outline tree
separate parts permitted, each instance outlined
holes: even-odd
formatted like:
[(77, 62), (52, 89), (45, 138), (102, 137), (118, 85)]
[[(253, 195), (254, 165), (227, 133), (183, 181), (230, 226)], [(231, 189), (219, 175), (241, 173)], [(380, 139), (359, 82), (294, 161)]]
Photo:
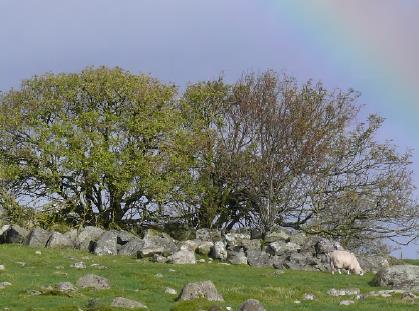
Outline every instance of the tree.
[(122, 219), (137, 218), (143, 222), (152, 221), (159, 215), (164, 218), (164, 206), (181, 194), (179, 190), (183, 183), (187, 184), (190, 177), (188, 172), (190, 158), (186, 155), (187, 141), (176, 101), (177, 91), (174, 86), (164, 84), (146, 75), (134, 75), (118, 68), (110, 69), (103, 67), (87, 69), (78, 74), (47, 74), (24, 81), (20, 89), (7, 92), (0, 98), (0, 161), (2, 168), (2, 183), (7, 185), (8, 193), (13, 194), (19, 203), (38, 208), (51, 204), (58, 205), (63, 216), (73, 211), (80, 216), (82, 224), (98, 223), (106, 227), (121, 223)]
[(413, 187), (410, 168), (410, 153), (398, 154), (395, 147), (388, 143), (378, 143), (374, 136), (384, 120), (374, 115), (370, 116), (368, 125), (355, 122), (359, 109), (355, 102), (359, 95), (354, 90), (329, 92), (320, 83), (314, 84), (310, 81), (300, 86), (292, 78), (269, 71), (260, 75), (248, 74), (233, 85), (227, 85), (222, 80), (196, 84), (189, 87), (184, 96), (186, 116), (195, 125), (194, 132), (209, 138), (198, 153), (200, 183), (206, 186), (201, 203), (197, 207), (197, 215), (215, 227), (229, 229), (238, 225), (253, 225), (266, 231), (275, 225), (288, 226), (314, 234), (321, 234), (340, 238), (387, 237), (404, 234), (413, 235), (417, 229), (418, 209), (413, 197)]

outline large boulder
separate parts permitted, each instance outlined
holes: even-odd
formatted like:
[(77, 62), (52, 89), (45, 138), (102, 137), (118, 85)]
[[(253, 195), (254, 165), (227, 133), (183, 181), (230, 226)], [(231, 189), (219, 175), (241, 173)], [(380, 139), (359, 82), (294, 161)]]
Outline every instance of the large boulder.
[(211, 257), (218, 259), (223, 261), (227, 259), (228, 255), (225, 243), (221, 241), (216, 241), (218, 242), (215, 242), (211, 252)]
[(122, 297), (117, 297), (112, 300), (111, 307), (115, 308), (134, 309), (148, 309), (147, 306), (140, 302)]
[(262, 244), (262, 240), (258, 239), (253, 239), (247, 240), (249, 239), (245, 239), (238, 241), (238, 242), (236, 246), (242, 247), (245, 251), (252, 250), (261, 250)]
[(118, 253), (119, 255), (130, 256), (137, 256), (138, 252), (142, 250), (144, 246), (144, 241), (140, 239), (136, 238), (138, 239), (134, 239), (125, 244), (119, 249)]
[(105, 231), (102, 229), (97, 227), (91, 226), (87, 226), (81, 230), (80, 231), (77, 237), (76, 242), (76, 247), (81, 250), (86, 251), (93, 251), (94, 243), (95, 242), (102, 236)]
[(29, 233), (29, 231), (17, 225), (4, 225), (0, 230), (0, 244), (5, 243), (24, 243)]
[(229, 250), (228, 252), (228, 256), (227, 261), (232, 264), (246, 264), (248, 263), (246, 255), (243, 249), (238, 249), (240, 250)]
[(267, 253), (263, 251), (259, 250), (251, 250), (247, 251), (247, 257), (248, 263), (250, 266), (263, 267), (272, 267), (273, 263), (270, 255)]
[(311, 254), (303, 253), (292, 253), (286, 260), (283, 264), (285, 268), (293, 270), (311, 271), (320, 270), (317, 268), (316, 267), (318, 263), (318, 259), (312, 257)]
[(224, 301), (223, 297), (218, 292), (214, 284), (210, 281), (205, 281), (201, 282), (189, 283), (185, 285), (178, 300), (182, 301), (185, 300), (191, 300), (195, 299), (202, 298), (206, 299), (210, 301)]
[(196, 264), (196, 261), (195, 254), (193, 251), (185, 249), (182, 249), (176, 252), (172, 255), (168, 257), (169, 261), (170, 262), (174, 264)]
[(287, 242), (290, 241), (290, 237), (288, 233), (284, 230), (280, 229), (276, 229), (272, 231), (266, 233), (264, 239), (266, 243), (269, 243), (279, 241), (283, 241)]
[(210, 254), (212, 247), (213, 249), (214, 243), (211, 241), (201, 241), (198, 245), (198, 247), (196, 251), (199, 254), (207, 256)]
[(151, 257), (156, 254), (167, 256), (171, 255), (178, 250), (178, 248), (174, 240), (166, 233), (157, 231), (153, 229), (148, 229), (145, 234), (143, 239), (144, 243), (143, 249), (140, 250), (137, 255), (141, 258), (146, 257)]
[(33, 247), (45, 247), (49, 239), (52, 234), (52, 232), (39, 228), (34, 228), (30, 233), (27, 238), (25, 242), (26, 245)]
[(376, 273), (383, 268), (386, 268), (390, 266), (388, 259), (384, 256), (375, 255), (373, 256), (361, 255), (357, 255), (357, 258), (360, 265), (363, 270), (363, 271)]
[(46, 244), (46, 247), (53, 248), (73, 248), (74, 246), (74, 241), (70, 239), (70, 238), (58, 232), (53, 232), (48, 240)]
[(130, 241), (135, 239), (138, 238), (137, 236), (129, 232), (121, 230), (120, 231), (116, 230), (111, 230), (109, 231), (113, 233), (116, 235), (117, 239), (117, 244), (120, 245), (124, 245)]
[(378, 286), (385, 287), (390, 287), (394, 289), (398, 289), (407, 290), (415, 292), (419, 292), (419, 266), (413, 265), (397, 265), (381, 269), (376, 275), (374, 279), (374, 283)]
[(228, 247), (229, 246), (236, 246), (240, 245), (243, 240), (247, 240), (246, 241), (250, 240), (251, 236), (250, 234), (244, 233), (237, 233), (232, 232), (224, 234), (224, 239)]
[(115, 232), (109, 231), (103, 234), (95, 243), (94, 249), (93, 253), (100, 256), (105, 255), (117, 255), (117, 235)]
[(315, 245), (315, 249), (317, 257), (318, 256), (323, 254), (327, 254), (335, 250), (336, 250), (334, 242), (328, 239), (324, 238), (319, 238)]
[(292, 242), (276, 241), (269, 244), (266, 249), (267, 250), (265, 251), (274, 256), (282, 256), (290, 254), (295, 252), (299, 252), (301, 248), (301, 246)]

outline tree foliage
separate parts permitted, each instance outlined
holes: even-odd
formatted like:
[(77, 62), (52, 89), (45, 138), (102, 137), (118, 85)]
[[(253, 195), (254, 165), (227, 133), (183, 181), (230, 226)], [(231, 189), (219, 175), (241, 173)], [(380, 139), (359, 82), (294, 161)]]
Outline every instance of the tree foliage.
[(59, 204), (62, 216), (73, 212), (85, 223), (98, 223), (104, 226), (121, 225), (131, 218), (140, 224), (179, 221), (194, 227), (211, 227), (228, 230), (238, 226), (258, 227), (265, 231), (277, 225), (291, 227), (313, 233), (348, 239), (380, 238), (414, 234), (418, 224), (418, 207), (413, 197), (414, 188), (411, 177), (409, 152), (400, 154), (390, 142), (379, 143), (375, 137), (384, 119), (372, 114), (364, 124), (357, 121), (359, 106), (355, 103), (359, 95), (353, 91), (329, 91), (320, 83), (307, 82), (300, 85), (292, 78), (268, 71), (259, 75), (249, 74), (231, 85), (221, 79), (191, 84), (178, 96), (176, 88), (145, 75), (134, 75), (117, 68), (103, 68), (87, 68), (79, 74), (49, 74), (24, 81), (20, 90), (11, 90), (3, 95), (0, 102), (0, 158), (2, 187), (20, 203), (38, 207)]

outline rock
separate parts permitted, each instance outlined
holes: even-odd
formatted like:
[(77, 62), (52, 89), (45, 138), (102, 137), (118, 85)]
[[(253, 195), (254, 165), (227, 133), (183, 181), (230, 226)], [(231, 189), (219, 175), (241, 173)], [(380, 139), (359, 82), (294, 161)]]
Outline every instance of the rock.
[(203, 298), (212, 301), (224, 301), (223, 297), (219, 294), (214, 284), (210, 281), (204, 281), (202, 282), (189, 283), (185, 285), (179, 298), (180, 301), (187, 300), (191, 300), (199, 298)]
[(374, 255), (376, 256), (356, 255), (359, 263), (363, 271), (376, 273), (380, 270), (384, 268), (386, 268), (390, 266), (388, 259), (384, 256)]
[(39, 228), (34, 228), (30, 233), (27, 238), (25, 242), (25, 244), (30, 246), (33, 247), (45, 247), (47, 242), (49, 239), (52, 233), (43, 229)]
[(162, 255), (167, 256), (171, 255), (178, 250), (178, 248), (175, 243), (175, 242), (168, 234), (151, 229), (148, 229), (145, 234), (143, 239), (144, 243), (143, 249), (138, 252), (137, 256), (141, 258), (154, 256), (154, 254), (158, 254)]
[(0, 244), (5, 243), (24, 243), (29, 233), (28, 230), (25, 229), (17, 225), (4, 225), (0, 230)]
[(180, 250), (189, 250), (195, 252), (199, 245), (199, 242), (195, 240), (185, 240), (187, 241), (182, 241), (179, 245)]
[(303, 300), (312, 301), (316, 299), (314, 298), (316, 298), (314, 294), (309, 293), (305, 293), (303, 297)]
[(179, 241), (183, 241), (195, 238), (195, 230), (194, 230), (187, 225), (187, 224), (176, 221), (164, 224), (164, 231), (166, 232), (175, 239)]
[(97, 227), (91, 226), (87, 226), (81, 230), (78, 235), (76, 241), (76, 248), (77, 248), (84, 251), (93, 251), (94, 242), (95, 242), (103, 235), (105, 231), (102, 229)]
[(339, 305), (345, 305), (343, 306), (351, 305), (355, 303), (353, 300), (344, 300), (340, 302)]
[(227, 252), (225, 244), (221, 241), (216, 241), (218, 242), (215, 242), (211, 252), (211, 256), (216, 259), (225, 260), (226, 260), (228, 255)]
[(9, 282), (0, 282), (0, 289), (3, 289), (7, 287), (13, 285)]
[(246, 255), (243, 250), (243, 249), (238, 250), (240, 251), (228, 251), (228, 254), (227, 261), (232, 264), (246, 264), (248, 263)]
[(202, 255), (207, 256), (210, 254), (211, 250), (214, 245), (214, 243), (210, 241), (204, 241), (200, 242), (196, 251), (197, 251), (197, 253)]
[(270, 243), (278, 241), (282, 241), (287, 242), (290, 240), (290, 236), (283, 230), (282, 230), (278, 229), (280, 230), (271, 231), (266, 233), (265, 238), (264, 237), (265, 242)]
[(296, 270), (308, 271), (312, 271), (319, 270), (313, 267), (317, 264), (317, 260), (315, 258), (311, 257), (311, 254), (301, 253), (292, 253), (291, 255), (287, 257), (286, 262), (285, 260), (283, 264), (287, 269)]
[(211, 307), (207, 310), (210, 311), (222, 311), (221, 307), (214, 305), (213, 306), (209, 306)]
[(36, 253), (34, 254), (38, 255), (42, 255), (42, 252), (38, 250), (34, 252)]
[(175, 289), (168, 287), (166, 287), (165, 292), (166, 294), (173, 295), (177, 295), (177, 291)]
[(285, 254), (286, 252), (286, 242), (282, 241), (280, 241), (270, 242), (265, 251), (273, 256), (281, 256)]
[(174, 253), (174, 254), (168, 257), (169, 261), (170, 262), (174, 264), (196, 264), (196, 261), (195, 254), (192, 250), (184, 249)]
[(88, 274), (78, 279), (77, 284), (78, 287), (83, 288), (91, 288), (100, 290), (105, 289), (109, 289), (110, 287), (109, 282), (106, 278), (92, 274)]
[(263, 267), (270, 267), (274, 264), (273, 263), (269, 254), (263, 251), (255, 250), (249, 250), (247, 253), (247, 257), (248, 263), (250, 266)]
[(327, 293), (328, 295), (336, 297), (339, 296), (355, 296), (360, 294), (360, 289), (358, 288), (351, 288), (337, 289), (333, 288), (327, 291)]
[(170, 260), (166, 257), (162, 256), (158, 254), (154, 254), (153, 257), (153, 262), (161, 263), (165, 263), (169, 261)]
[(69, 239), (72, 240), (74, 245), (76, 244), (77, 237), (78, 235), (78, 231), (75, 229), (71, 229), (71, 230), (64, 233), (63, 235)]
[(317, 256), (321, 254), (326, 254), (330, 252), (335, 250), (335, 247), (333, 242), (325, 238), (319, 238), (315, 245), (315, 249), (316, 253)]
[(375, 285), (383, 287), (390, 287), (394, 289), (399, 289), (408, 290), (414, 292), (419, 292), (419, 266), (411, 265), (397, 265), (381, 269), (376, 275), (373, 281)]
[(143, 249), (144, 245), (144, 241), (139, 239), (133, 239), (122, 246), (118, 252), (119, 255), (130, 256), (137, 256), (138, 252)]
[(253, 299), (249, 299), (239, 306), (238, 311), (265, 311), (265, 309), (263, 305), (257, 300)]
[(159, 273), (158, 273), (154, 275), (156, 278), (163, 278), (163, 274)]
[(261, 250), (262, 242), (262, 240), (258, 239), (253, 239), (249, 240), (240, 240), (238, 244), (236, 245), (242, 247), (245, 251), (252, 250)]
[(46, 247), (53, 248), (64, 248), (69, 247), (67, 248), (72, 248), (74, 247), (74, 243), (73, 240), (72, 240), (63, 234), (62, 234), (58, 232), (53, 232), (48, 240), (46, 244)]
[(195, 237), (197, 240), (206, 241), (210, 241), (214, 242), (222, 240), (222, 236), (220, 231), (216, 230), (206, 229), (198, 229), (197, 231), (196, 229)]
[(56, 284), (54, 287), (57, 291), (66, 293), (73, 292), (77, 291), (77, 288), (70, 282), (63, 282)]
[(250, 234), (242, 233), (235, 233), (231, 232), (224, 235), (224, 239), (227, 245), (231, 245), (235, 246), (240, 245), (241, 241), (246, 240), (250, 240), (251, 237)]
[(108, 231), (111, 232), (115, 234), (117, 238), (117, 244), (120, 245), (124, 245), (131, 241), (132, 240), (137, 239), (139, 238), (135, 235), (129, 232), (123, 230), (117, 231), (119, 230), (112, 230)]
[(86, 269), (86, 266), (84, 262), (75, 262), (77, 263), (73, 263), (70, 267), (77, 269)]
[(305, 233), (303, 232), (296, 232), (296, 233), (291, 235), (290, 238), (290, 242), (294, 243), (298, 245), (304, 245), (306, 243), (307, 239), (307, 237)]
[(115, 232), (109, 231), (103, 234), (95, 243), (94, 250), (94, 254), (101, 256), (104, 255), (117, 255), (118, 251), (117, 250), (117, 235)]
[(143, 303), (125, 298), (121, 297), (118, 297), (114, 298), (111, 304), (111, 307), (120, 308), (131, 309), (135, 309), (140, 308), (147, 309), (147, 305), (146, 307)]

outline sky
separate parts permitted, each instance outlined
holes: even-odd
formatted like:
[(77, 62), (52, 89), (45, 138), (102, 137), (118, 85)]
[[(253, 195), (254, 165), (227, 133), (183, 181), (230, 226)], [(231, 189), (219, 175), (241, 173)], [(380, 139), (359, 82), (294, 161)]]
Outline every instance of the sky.
[[(118, 66), (135, 73), (148, 73), (167, 82), (172, 82), (182, 87), (193, 81), (215, 79), (222, 73), (227, 80), (235, 80), (245, 72), (271, 69), (292, 75), (302, 82), (308, 79), (321, 80), (330, 90), (352, 88), (363, 94), (357, 103), (364, 106), (360, 116), (361, 121), (370, 113), (378, 113), (386, 119), (377, 140), (392, 139), (402, 153), (409, 148), (414, 150), (412, 167), (415, 185), (419, 187), (419, 1), (413, 0), (225, 0), (71, 0), (0, 0), (0, 91), (6, 91), (13, 87), (19, 87), (20, 81), (45, 72), (77, 72), (88, 66)], [(404, 256), (419, 257), (417, 244), (402, 249)]]

